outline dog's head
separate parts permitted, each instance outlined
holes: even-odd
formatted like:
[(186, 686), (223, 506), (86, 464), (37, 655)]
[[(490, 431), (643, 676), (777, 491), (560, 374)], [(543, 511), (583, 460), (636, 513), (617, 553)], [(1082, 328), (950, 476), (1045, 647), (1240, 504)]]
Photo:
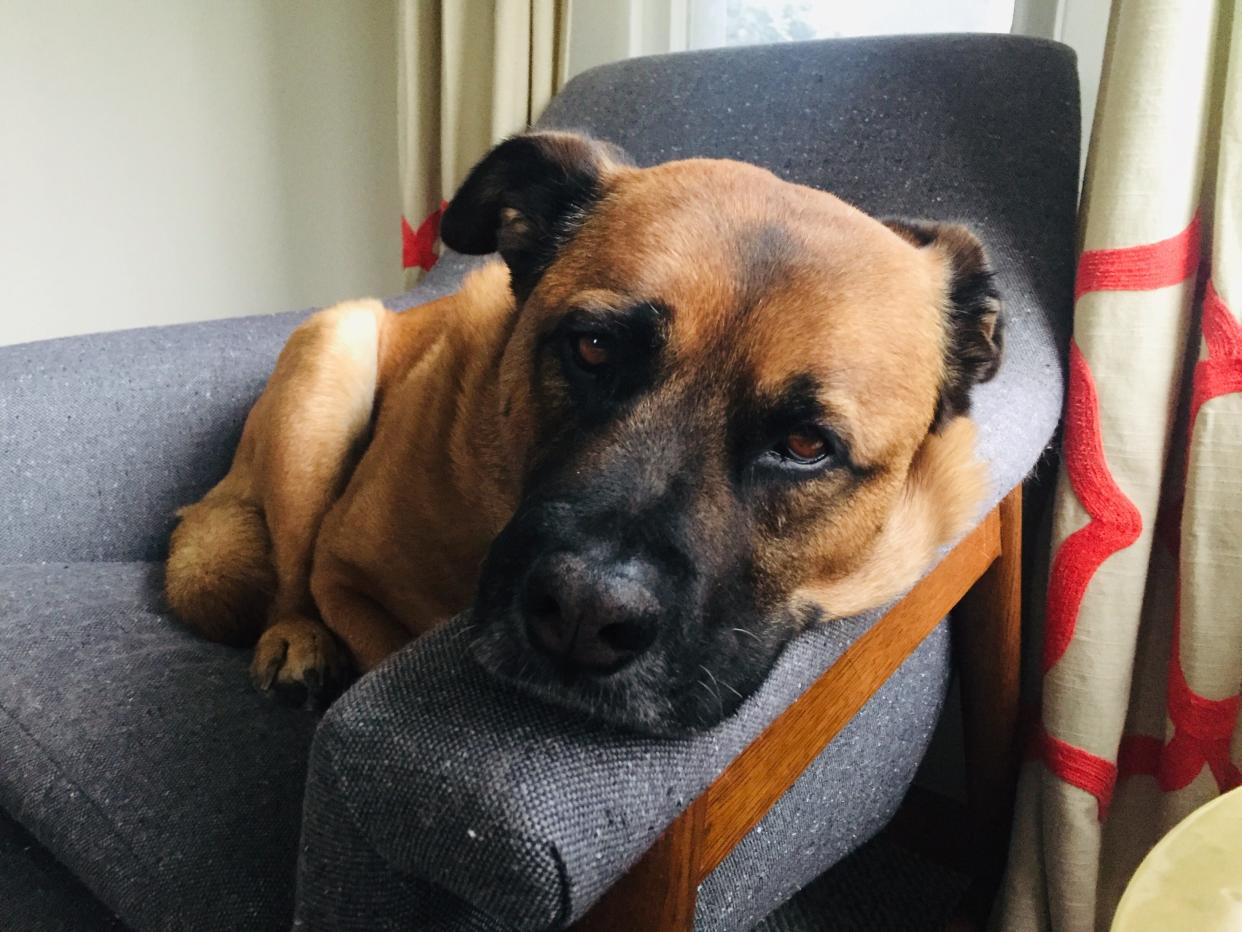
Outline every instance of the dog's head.
[(521, 485), (515, 514), (489, 550), (478, 589), (476, 657), (492, 671), (616, 722), (663, 733), (706, 726), (726, 715), (759, 684), (788, 638), (816, 619), (850, 614), (885, 603), (912, 584), (933, 556), (974, 518), (984, 488), (967, 413), (971, 386), (996, 372), (1000, 353), (999, 304), (983, 250), (961, 226), (873, 219), (826, 193), (783, 181), (763, 169), (730, 161), (688, 160), (638, 170), (614, 148), (572, 133), (531, 133), (503, 142), (474, 169), (442, 217), (443, 242), (466, 254), (501, 253), (516, 301), (500, 365), (499, 444)]

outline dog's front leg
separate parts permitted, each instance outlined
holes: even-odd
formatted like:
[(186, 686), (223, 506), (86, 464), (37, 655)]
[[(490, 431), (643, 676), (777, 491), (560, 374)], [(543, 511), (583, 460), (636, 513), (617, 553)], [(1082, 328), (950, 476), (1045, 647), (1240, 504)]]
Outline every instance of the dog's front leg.
[(346, 647), (358, 672), (365, 673), (413, 638), (411, 631), (399, 622), (378, 600), (358, 569), (328, 553), (317, 558), (311, 582), (314, 598), (325, 624)]

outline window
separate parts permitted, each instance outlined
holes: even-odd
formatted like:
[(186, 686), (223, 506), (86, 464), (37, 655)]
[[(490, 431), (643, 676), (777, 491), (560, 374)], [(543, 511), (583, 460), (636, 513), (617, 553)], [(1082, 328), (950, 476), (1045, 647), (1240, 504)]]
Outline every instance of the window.
[(812, 0), (707, 0), (691, 16), (724, 16), (724, 45), (741, 45), (809, 39), (905, 33), (984, 32), (1009, 33), (1014, 13), (1014, 0), (944, 0), (937, 2), (922, 0), (868, 0), (864, 2), (818, 2)]

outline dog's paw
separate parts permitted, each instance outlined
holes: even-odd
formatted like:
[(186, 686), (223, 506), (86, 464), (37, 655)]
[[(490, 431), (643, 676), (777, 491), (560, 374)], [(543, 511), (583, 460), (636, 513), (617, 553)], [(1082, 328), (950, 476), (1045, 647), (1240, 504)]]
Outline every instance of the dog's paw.
[(258, 690), (287, 703), (317, 710), (326, 708), (344, 687), (349, 677), (348, 658), (337, 640), (322, 623), (309, 618), (295, 616), (280, 619), (264, 631), (256, 646), (251, 666), (251, 679)]

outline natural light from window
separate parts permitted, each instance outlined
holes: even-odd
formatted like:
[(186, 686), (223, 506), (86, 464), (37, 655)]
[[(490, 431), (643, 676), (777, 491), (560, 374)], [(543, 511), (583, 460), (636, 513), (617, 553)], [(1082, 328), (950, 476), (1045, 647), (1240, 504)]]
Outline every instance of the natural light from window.
[[(863, 2), (816, 2), (812, 0), (723, 0), (727, 45), (743, 45), (796, 40), (905, 33), (991, 32), (1010, 32), (1014, 9), (1013, 0), (870, 0)], [(719, 0), (709, 3), (719, 9)]]

